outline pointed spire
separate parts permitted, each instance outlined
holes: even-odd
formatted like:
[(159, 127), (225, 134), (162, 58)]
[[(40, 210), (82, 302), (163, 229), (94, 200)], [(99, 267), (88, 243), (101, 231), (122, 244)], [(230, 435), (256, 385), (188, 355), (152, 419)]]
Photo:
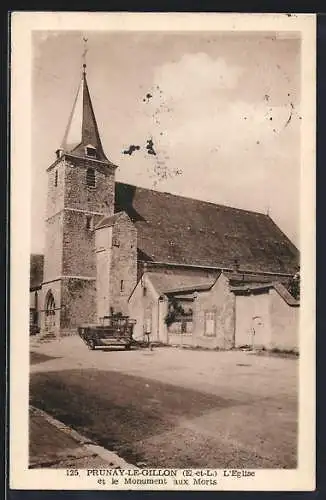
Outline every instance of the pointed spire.
[(86, 61), (85, 63), (86, 48), (83, 55), (83, 69), (81, 81), (79, 85), (77, 93), (70, 116), (62, 144), (62, 150), (66, 153), (70, 153), (76, 156), (85, 157), (91, 157), (103, 161), (108, 161), (103, 150), (95, 116), (87, 83), (86, 74)]

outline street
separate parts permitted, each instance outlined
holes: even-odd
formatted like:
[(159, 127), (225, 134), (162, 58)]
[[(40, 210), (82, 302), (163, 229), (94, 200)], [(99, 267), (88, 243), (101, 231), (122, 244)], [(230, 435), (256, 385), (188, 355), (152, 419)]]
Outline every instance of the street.
[(39, 408), (105, 448), (113, 451), (129, 462), (141, 467), (296, 468), (297, 418), (297, 380), (298, 360), (258, 355), (237, 351), (232, 352), (196, 351), (169, 347), (129, 351), (107, 350), (89, 351), (78, 337), (70, 337), (35, 348), (31, 355), (30, 403)]

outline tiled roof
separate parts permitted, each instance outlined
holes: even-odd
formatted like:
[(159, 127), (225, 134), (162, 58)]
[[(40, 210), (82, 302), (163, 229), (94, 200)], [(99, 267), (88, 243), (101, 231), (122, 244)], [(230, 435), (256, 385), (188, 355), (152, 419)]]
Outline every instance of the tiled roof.
[(215, 280), (205, 283), (199, 283), (201, 284), (196, 283), (188, 286), (184, 286), (168, 289), (164, 292), (168, 295), (172, 295), (176, 293), (182, 294), (185, 293), (199, 291), (207, 291), (211, 289), (214, 284)]
[[(271, 283), (271, 280), (275, 279), (275, 277), (270, 275), (254, 274), (245, 274), (240, 272), (225, 272), (226, 277), (229, 279), (230, 286), (234, 286), (248, 284), (256, 284)], [(289, 278), (285, 277), (285, 278), (278, 277), (278, 280), (287, 284), (289, 279)]]
[(278, 282), (270, 282), (268, 283), (260, 283), (262, 284), (254, 283), (239, 284), (236, 286), (231, 286), (230, 290), (236, 293), (240, 293), (253, 292), (253, 293), (257, 292), (261, 292), (269, 289), (274, 288), (276, 291), (283, 299), (288, 305), (293, 306), (299, 306), (300, 302), (291, 295), (282, 283)]
[(299, 252), (268, 215), (248, 211), (143, 188), (117, 182), (115, 187), (116, 211), (126, 211), (137, 228), (138, 248), (143, 258), (150, 261), (206, 266), (233, 267), (236, 258), (242, 270), (265, 271), (279, 273), (294, 273), (299, 261)]
[(212, 273), (208, 274), (207, 272), (197, 273), (194, 275), (186, 275), (173, 272), (169, 273), (159, 272), (148, 272), (146, 274), (156, 290), (158, 294), (168, 293), (174, 291), (190, 291), (204, 287), (208, 289), (213, 285), (219, 273)]
[(31, 289), (36, 288), (40, 286), (43, 280), (44, 255), (38, 254), (31, 254), (30, 259), (30, 287)]
[(117, 213), (113, 214), (115, 215), (105, 217), (102, 219), (100, 221), (96, 226), (96, 229), (98, 229), (106, 227), (112, 227), (122, 215), (123, 213), (124, 212), (121, 212)]

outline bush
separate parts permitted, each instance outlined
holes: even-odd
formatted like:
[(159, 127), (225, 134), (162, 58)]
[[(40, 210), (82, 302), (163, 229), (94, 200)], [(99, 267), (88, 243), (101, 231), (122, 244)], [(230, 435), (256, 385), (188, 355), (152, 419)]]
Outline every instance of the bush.
[(169, 302), (169, 309), (164, 319), (165, 323), (168, 327), (174, 323), (180, 316), (185, 315), (185, 312), (183, 308), (174, 297)]

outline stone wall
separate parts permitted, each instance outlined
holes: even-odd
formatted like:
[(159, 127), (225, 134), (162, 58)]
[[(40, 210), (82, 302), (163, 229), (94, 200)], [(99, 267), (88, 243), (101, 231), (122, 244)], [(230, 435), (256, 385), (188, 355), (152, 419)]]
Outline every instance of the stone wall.
[(98, 322), (102, 318), (110, 313), (110, 279), (111, 257), (112, 235), (112, 227), (103, 227), (95, 231), (95, 243), (96, 265), (96, 289), (97, 293), (96, 297), (97, 313), (97, 318)]
[[(53, 333), (57, 336), (61, 335), (60, 334), (60, 318), (61, 296), (61, 280), (57, 280), (44, 284), (40, 290), (38, 304), (40, 329), (42, 334), (47, 333)], [(47, 299), (49, 293), (52, 293), (55, 303), (55, 313), (51, 327), (47, 324), (46, 311), (45, 312), (46, 307)]]
[[(59, 311), (55, 316), (55, 328), (57, 332), (76, 328), (82, 322), (94, 322), (96, 318), (96, 271), (95, 236), (94, 227), (104, 215), (112, 215), (114, 210), (114, 168), (93, 160), (65, 156), (48, 170), (48, 208), (46, 228), (46, 243), (44, 269), (44, 282), (52, 282), (43, 286), (42, 291), (43, 302), (40, 307), (44, 310), (44, 298), (49, 288), (54, 289), (56, 305)], [(96, 182), (95, 187), (87, 186), (86, 179), (87, 168), (92, 168), (95, 173)], [(41, 315), (43, 328), (45, 328), (44, 311)], [(86, 280), (82, 278), (94, 278)], [(73, 277), (68, 279), (64, 276)]]
[[(52, 168), (48, 169), (47, 202), (47, 211), (46, 218), (52, 217), (52, 216), (60, 211), (64, 208), (64, 201), (65, 185), (66, 165), (64, 159), (56, 163)], [(55, 181), (57, 178), (57, 185), (55, 185)]]
[[(234, 341), (234, 334), (235, 326), (234, 322), (235, 302), (233, 293), (229, 289), (229, 281), (222, 273), (209, 292), (199, 293), (196, 303), (196, 310), (194, 330), (196, 338), (195, 341), (199, 345), (210, 347), (216, 347), (224, 349), (232, 348)], [(209, 336), (205, 331), (205, 312), (214, 312), (215, 320), (215, 335)]]
[[(139, 281), (129, 301), (129, 307), (130, 315), (138, 321), (135, 327), (135, 335), (141, 337), (146, 329), (147, 322), (151, 317), (151, 339), (174, 345), (185, 345), (227, 349), (233, 347), (235, 326), (234, 312), (235, 308), (235, 299), (234, 294), (230, 292), (228, 280), (222, 273), (210, 290), (197, 292), (197, 296), (193, 302), (187, 302), (188, 307), (193, 307), (193, 318), (192, 333), (181, 334), (175, 332), (177, 325), (173, 324), (168, 329), (164, 321), (168, 308), (168, 300), (164, 297), (159, 301), (159, 291), (154, 289), (149, 279), (145, 273), (141, 281)], [(209, 336), (205, 334), (205, 311), (214, 312), (215, 322), (213, 335)], [(186, 270), (185, 274), (191, 273), (196, 274), (195, 270)], [(179, 269), (176, 273), (182, 277), (183, 272)], [(146, 293), (143, 292), (146, 287)]]
[(151, 341), (160, 341), (165, 342), (166, 340), (160, 334), (161, 325), (159, 324), (158, 295), (145, 274), (142, 279), (138, 281), (137, 285), (129, 301), (128, 308), (129, 314), (131, 318), (136, 320), (136, 324), (134, 328), (134, 338), (141, 340), (144, 338), (144, 333), (149, 330), (150, 332), (150, 337)]
[(299, 351), (299, 320), (300, 308), (296, 306), (290, 306), (285, 301), (273, 288), (270, 293), (270, 309), (272, 330), (271, 345), (272, 348), (276, 348), (282, 350), (290, 350)]
[(91, 216), (93, 220), (90, 228), (87, 228), (87, 213), (77, 212), (65, 209), (63, 217), (63, 248), (62, 275), (69, 276), (96, 277), (95, 239), (95, 234), (94, 227), (103, 216)]
[(271, 332), (270, 309), (270, 294), (268, 289), (259, 293), (244, 295), (240, 295), (236, 296), (236, 347), (249, 346), (259, 348), (263, 347), (267, 349), (270, 348), (272, 332)]
[[(66, 159), (65, 178), (65, 207), (97, 212), (104, 215), (112, 215), (114, 210), (114, 170), (98, 162), (97, 161), (70, 157)], [(87, 168), (93, 168), (95, 172), (96, 183), (95, 187), (89, 187), (86, 183), (86, 176)]]
[(46, 221), (46, 238), (45, 245), (44, 268), (44, 272), (43, 281), (46, 282), (57, 278), (62, 275), (62, 265), (63, 243), (63, 212), (60, 212)]
[(115, 312), (120, 312), (124, 314), (128, 314), (128, 300), (137, 282), (137, 231), (127, 214), (122, 214), (117, 220), (113, 228), (112, 239), (111, 257), (110, 262), (110, 307), (113, 307)]
[(299, 307), (291, 306), (279, 295), (275, 289), (271, 288), (260, 293), (241, 296), (241, 295), (236, 296), (236, 348), (247, 345), (256, 348), (288, 350), (298, 350)]
[(68, 279), (63, 279), (61, 286), (61, 323), (60, 325), (61, 329), (74, 329), (83, 323), (94, 323), (96, 320), (96, 280)]

